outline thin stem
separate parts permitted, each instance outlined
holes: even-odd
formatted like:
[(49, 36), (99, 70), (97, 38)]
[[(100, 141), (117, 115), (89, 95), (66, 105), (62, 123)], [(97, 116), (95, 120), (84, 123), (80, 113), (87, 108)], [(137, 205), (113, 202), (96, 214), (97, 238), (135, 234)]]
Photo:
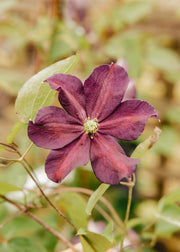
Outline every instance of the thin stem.
[[(131, 206), (132, 198), (132, 194), (133, 188), (135, 184), (135, 174), (132, 175), (132, 180), (129, 178), (127, 178), (128, 182), (120, 182), (120, 184), (125, 185), (128, 187), (128, 199), (126, 212), (125, 217), (124, 223), (125, 227), (125, 233), (126, 233), (128, 219), (129, 219), (130, 210)], [(123, 246), (124, 242), (125, 234), (122, 237), (120, 245), (120, 252), (123, 252)]]
[(10, 145), (0, 142), (0, 146), (1, 145), (5, 147), (10, 149), (11, 151), (16, 152), (16, 148), (14, 146)]
[(60, 240), (67, 246), (73, 250), (71, 251), (77, 252), (77, 251), (74, 247), (72, 243), (67, 240), (58, 232), (49, 226), (40, 219), (35, 215), (32, 213), (27, 209), (23, 207), (19, 204), (17, 202), (13, 201), (2, 195), (0, 195), (1, 198), (7, 202), (13, 205), (17, 208), (22, 212), (23, 212), (33, 219), (37, 222), (47, 230)]
[(33, 145), (33, 143), (32, 142), (22, 156), (19, 152), (20, 151), (16, 152), (20, 155), (19, 161), (22, 161), (25, 157), (26, 155), (30, 150)]
[(72, 251), (78, 252), (77, 251), (74, 247), (72, 243), (67, 240), (58, 232), (50, 227), (40, 219), (32, 213), (28, 211), (26, 211), (27, 215), (34, 219), (37, 222), (41, 225), (47, 230), (60, 240), (70, 248), (72, 249)]
[(126, 227), (127, 223), (127, 222), (129, 218), (130, 210), (132, 199), (132, 192), (133, 188), (134, 187), (130, 186), (128, 188), (128, 200), (126, 212), (124, 223)]
[[(116, 222), (123, 230), (125, 229), (125, 225), (124, 224), (118, 215), (113, 207), (109, 202), (107, 199), (102, 196), (101, 196), (99, 200), (106, 206), (109, 211)], [(72, 187), (68, 188), (62, 187), (64, 188), (59, 188), (55, 190), (51, 193), (49, 194), (55, 194), (57, 192), (67, 191), (80, 192), (88, 195), (92, 195), (93, 191), (89, 189), (83, 188)]]
[(63, 215), (63, 212), (62, 214), (60, 210), (59, 212), (59, 210), (52, 202), (44, 192), (36, 180), (32, 174), (29, 170), (25, 161), (26, 160), (21, 160), (23, 161), (19, 161), (23, 166), (29, 175), (36, 185), (43, 196), (51, 206), (51, 207), (55, 209), (58, 214), (67, 222), (72, 226), (75, 231), (77, 231), (76, 227), (66, 218), (67, 217)]
[(77, 231), (76, 227), (66, 218), (66, 215), (65, 217), (61, 211), (59, 211), (59, 210), (52, 202), (47, 196), (42, 189), (36, 179), (35, 176), (33, 176), (29, 169), (30, 168), (32, 170), (31, 166), (29, 165), (25, 159), (26, 154), (27, 154), (33, 145), (33, 144), (32, 142), (22, 156), (18, 150), (17, 153), (20, 157), (19, 159), (13, 160), (13, 161), (21, 163), (23, 167), (24, 167), (28, 174), (34, 182), (38, 188), (44, 198), (45, 198), (52, 208), (54, 208), (57, 213), (67, 222), (72, 226), (75, 231)]
[(21, 210), (21, 211), (16, 213), (10, 217), (2, 223), (0, 225), (0, 230), (2, 228), (13, 219), (18, 216), (22, 213), (25, 212)]
[(32, 146), (32, 144), (31, 144), (26, 151), (22, 156), (21, 155), (19, 151), (17, 151), (17, 153), (20, 157), (19, 159), (9, 159), (1, 157), (0, 156), (0, 160), (10, 161), (13, 162), (17, 162), (21, 163), (23, 167), (24, 167), (28, 174), (34, 182), (38, 188), (44, 198), (45, 198), (52, 208), (54, 208), (57, 213), (67, 222), (72, 226), (75, 231), (77, 231), (76, 227), (66, 218), (66, 215), (65, 217), (61, 211), (59, 211), (59, 210), (52, 202), (44, 192), (33, 175), (32, 174), (29, 169), (30, 167), (29, 165), (24, 158), (25, 156)]

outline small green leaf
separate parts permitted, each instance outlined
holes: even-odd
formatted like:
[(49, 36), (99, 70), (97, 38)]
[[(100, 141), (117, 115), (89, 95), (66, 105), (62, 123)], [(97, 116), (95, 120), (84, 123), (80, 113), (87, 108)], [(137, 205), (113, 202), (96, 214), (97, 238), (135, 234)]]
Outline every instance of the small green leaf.
[(111, 185), (105, 184), (101, 184), (96, 190), (90, 197), (88, 201), (86, 209), (86, 213), (89, 215), (91, 214), (92, 210), (96, 204), (97, 202), (100, 198), (105, 192), (109, 187)]
[(87, 228), (88, 220), (87, 222), (87, 217), (88, 217), (85, 211), (86, 203), (85, 199), (77, 193), (71, 192), (62, 192), (61, 195), (60, 199), (58, 202), (63, 211), (65, 211), (68, 216), (74, 225), (78, 228)]
[(119, 13), (120, 18), (126, 23), (130, 23), (128, 24), (134, 23), (140, 20), (145, 17), (151, 12), (153, 8), (153, 4), (151, 2), (141, 1), (132, 1), (134, 2), (125, 3), (121, 8)]
[(157, 235), (162, 236), (169, 236), (173, 234), (174, 232), (179, 231), (180, 231), (180, 207), (176, 205), (168, 205), (163, 208), (163, 209), (157, 216), (160, 221), (157, 223), (155, 232), (156, 232)]
[(35, 242), (31, 239), (30, 239), (23, 237), (16, 237), (12, 239), (8, 242), (8, 246), (10, 250), (10, 251), (15, 252), (47, 252), (47, 250), (41, 246), (42, 245)]
[(84, 236), (80, 236), (81, 243), (83, 247), (83, 251), (90, 252), (97, 252), (86, 239)]
[(128, 64), (128, 73), (132, 78), (136, 78), (140, 75), (142, 66), (142, 49), (140, 45), (141, 45), (141, 37), (137, 34), (130, 34), (126, 36), (122, 40), (124, 51), (123, 57), (127, 60)]
[(6, 183), (0, 182), (0, 194), (3, 195), (4, 195), (9, 192), (16, 191), (20, 191), (22, 190), (18, 187), (17, 186)]
[(104, 252), (113, 247), (113, 243), (108, 240), (104, 235), (95, 233), (88, 231), (87, 231), (85, 235), (81, 236), (80, 237), (83, 248), (83, 251), (90, 252)]
[(163, 208), (167, 205), (176, 203), (180, 203), (180, 187), (179, 187), (169, 194), (164, 196), (165, 197), (162, 197), (158, 204), (158, 207), (161, 212)]
[(16, 111), (19, 116), (20, 120), (25, 123), (27, 123), (30, 119), (33, 120), (37, 112), (41, 107), (50, 105), (54, 96), (55, 92), (55, 91), (51, 89), (47, 83), (43, 83), (43, 81), (52, 75), (56, 73), (70, 73), (70, 72), (75, 65), (76, 65), (78, 61), (78, 57), (75, 55), (72, 56), (64, 60), (59, 61), (42, 70), (30, 78), (23, 86), (20, 90), (17, 97), (16, 101), (15, 106)]
[(107, 225), (102, 233), (102, 235), (106, 237), (112, 244), (114, 240), (113, 233), (113, 221), (110, 221)]
[(166, 72), (167, 71), (180, 71), (180, 59), (177, 54), (173, 51), (167, 48), (153, 47), (154, 48), (150, 48), (147, 54), (147, 59), (152, 65), (161, 70)]
[(16, 186), (18, 189), (19, 187), (21, 188), (23, 187), (26, 181), (27, 177), (27, 173), (24, 168), (20, 163), (15, 162), (15, 163), (9, 165), (8, 168), (9, 169), (3, 169), (1, 170), (0, 183), (4, 183), (5, 180), (7, 184), (10, 184)]
[[(18, 216), (14, 218), (9, 222), (6, 225), (5, 224), (1, 230), (1, 234), (4, 239), (8, 240), (16, 236), (22, 236), (24, 235), (29, 236), (34, 232), (35, 232), (41, 228), (40, 224), (39, 224), (32, 219), (27, 216), (21, 215)], [(6, 219), (8, 219), (7, 216)]]

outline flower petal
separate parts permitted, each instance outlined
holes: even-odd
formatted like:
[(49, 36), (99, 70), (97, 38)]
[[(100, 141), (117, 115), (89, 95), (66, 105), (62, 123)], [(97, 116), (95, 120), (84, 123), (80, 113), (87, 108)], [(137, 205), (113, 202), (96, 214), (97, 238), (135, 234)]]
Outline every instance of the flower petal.
[(135, 99), (136, 100), (128, 100), (120, 104), (120, 106), (107, 118), (102, 122), (99, 125), (98, 131), (104, 134), (108, 134), (120, 139), (125, 140), (133, 140), (140, 136), (144, 129), (146, 121), (151, 117), (155, 117), (158, 118), (158, 115), (153, 106), (144, 101), (139, 100)]
[(128, 177), (132, 175), (132, 174), (135, 170), (136, 166), (139, 162), (139, 160), (130, 158), (123, 154), (123, 151), (119, 144), (111, 137), (107, 135), (103, 135), (98, 133), (97, 132), (93, 139), (91, 145), (91, 162), (93, 170), (96, 176), (101, 182), (109, 184), (119, 184), (119, 183), (124, 177)]
[(126, 100), (135, 99), (136, 97), (136, 90), (135, 81), (132, 79), (131, 78), (128, 84), (128, 86), (124, 95), (122, 102)]
[(118, 59), (116, 64), (124, 68), (127, 73), (128, 71), (128, 63), (124, 58), (120, 58)]
[(60, 182), (75, 168), (79, 166), (85, 165), (88, 163), (89, 159), (90, 139), (88, 135), (84, 134), (82, 136), (63, 148), (62, 148), (58, 150), (52, 150), (49, 154), (46, 160), (45, 169), (48, 178), (55, 182)]
[[(128, 100), (131, 99), (135, 99), (136, 97), (136, 90), (135, 81), (132, 79), (130, 79), (128, 85), (127, 89), (125, 93), (122, 101)], [(119, 60), (118, 58), (117, 64), (123, 68), (124, 68), (127, 73), (128, 71), (128, 64), (126, 60), (122, 58), (120, 58)]]
[(34, 124), (31, 120), (29, 123), (28, 128), (28, 135), (29, 137), (37, 146), (50, 149), (57, 149), (62, 147), (68, 144), (80, 136), (83, 132), (83, 126), (79, 124), (78, 120), (77, 120), (66, 113), (63, 109), (54, 106), (50, 106), (48, 107), (44, 107), (39, 110), (37, 114), (35, 119), (35, 123)]
[(49, 83), (51, 88), (56, 90), (59, 91), (59, 100), (64, 109), (71, 115), (76, 118), (83, 122), (86, 118), (85, 103), (85, 99), (83, 85), (81, 81), (76, 77), (71, 75), (61, 74), (56, 74), (44, 81)]
[(97, 118), (99, 122), (106, 118), (109, 114), (113, 112), (115, 108), (119, 105), (123, 97), (128, 85), (129, 79), (127, 74), (125, 70), (121, 67), (116, 64), (109, 65), (102, 65), (96, 68), (85, 82), (84, 85), (84, 90), (87, 104), (86, 108), (88, 115), (91, 119)]

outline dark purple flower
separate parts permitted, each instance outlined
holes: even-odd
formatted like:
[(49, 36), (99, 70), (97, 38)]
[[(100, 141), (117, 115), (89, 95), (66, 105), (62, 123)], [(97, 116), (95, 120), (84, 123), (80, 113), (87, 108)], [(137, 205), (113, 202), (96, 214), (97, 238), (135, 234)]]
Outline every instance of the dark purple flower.
[[(90, 76), (85, 80), (84, 85), (79, 79), (72, 75), (58, 74), (53, 75), (45, 81), (49, 83), (51, 88), (59, 91), (59, 101), (64, 109), (53, 106), (45, 107), (41, 108), (36, 115), (35, 122), (29, 121), (28, 134), (31, 140), (38, 146), (45, 148), (52, 149), (46, 160), (45, 169), (48, 177), (55, 182), (59, 182), (67, 176), (72, 170), (78, 166), (86, 165), (90, 158), (93, 170), (97, 178), (101, 181), (108, 184), (117, 184), (125, 177), (131, 176), (140, 160), (127, 157), (125, 153), (117, 141), (117, 139), (128, 140), (134, 140), (141, 134), (149, 117), (158, 117), (157, 113), (151, 105), (144, 101), (138, 100), (134, 97), (135, 93), (128, 89), (129, 79), (125, 69), (116, 64), (102, 65), (94, 69)], [(129, 98), (124, 99), (125, 96)]]

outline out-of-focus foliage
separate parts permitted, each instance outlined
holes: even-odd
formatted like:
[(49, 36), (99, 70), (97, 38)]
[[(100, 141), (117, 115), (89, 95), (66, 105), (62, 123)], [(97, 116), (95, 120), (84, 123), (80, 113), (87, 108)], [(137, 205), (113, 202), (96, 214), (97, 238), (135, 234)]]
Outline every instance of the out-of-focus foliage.
[[(10, 133), (17, 118), (14, 107), (14, 103), (19, 90), (26, 81), (41, 70), (78, 52), (80, 56), (79, 62), (72, 72), (82, 79), (88, 76), (95, 66), (106, 63), (114, 62), (123, 57), (128, 61), (130, 77), (136, 80), (138, 98), (149, 101), (155, 107), (159, 114), (162, 133), (159, 140), (154, 147), (143, 156), (136, 172), (137, 178), (130, 218), (127, 226), (135, 231), (127, 236), (127, 241), (131, 244), (137, 244), (124, 251), (138, 251), (138, 244), (143, 243), (142, 251), (150, 251), (178, 252), (180, 245), (179, 239), (180, 225), (180, 194), (179, 190), (180, 178), (180, 37), (180, 4), (178, 0), (83, 0), (46, 0), (0, 0), (0, 129), (1, 133), (0, 142), (6, 142), (6, 138)], [(3, 161), (0, 168), (0, 194), (4, 194), (26, 205), (47, 223), (64, 234), (70, 241), (74, 235), (70, 227), (49, 208), (27, 177), (26, 173), (20, 164)], [(25, 215), (18, 215), (0, 228), (0, 251), (6, 252), (27, 251), (62, 251), (64, 247), (60, 241)], [(63, 185), (70, 187), (83, 187), (87, 189), (96, 189), (99, 183), (88, 167), (76, 169), (57, 189), (43, 179), (42, 173), (38, 178), (43, 187), (59, 191), (53, 194), (53, 199), (61, 210), (70, 218), (77, 229), (83, 227), (82, 233), (94, 243), (98, 235), (88, 231), (88, 217), (85, 212), (87, 197), (75, 192), (60, 192)], [(109, 188), (105, 195), (116, 209), (122, 219), (126, 210), (127, 196), (123, 186)], [(28, 162), (35, 168), (43, 166), (47, 151), (33, 147), (27, 155)], [(130, 154), (137, 144), (151, 135), (152, 129), (157, 123), (154, 119), (150, 119), (142, 136), (133, 143), (123, 143)], [(25, 152), (31, 142), (27, 137), (27, 128), (25, 124), (13, 142), (19, 146), (21, 153)], [(11, 217), (17, 211), (4, 204), (1, 200), (0, 211), (0, 222), (3, 223)], [(98, 220), (107, 223), (108, 216), (103, 216), (103, 212), (95, 207), (92, 212), (92, 216), (95, 226), (99, 228)], [(106, 235), (100, 234), (98, 238), (104, 245), (104, 251), (110, 247), (113, 242)], [(19, 158), (12, 150), (1, 146), (1, 154), (8, 158)], [(84, 248), (89, 249), (86, 241), (82, 236), (81, 240)], [(25, 107), (23, 103), (20, 103), (20, 110), (24, 111)], [(16, 134), (12, 134), (9, 139), (11, 143)], [(116, 234), (116, 240), (121, 239), (121, 234)], [(100, 244), (95, 244), (100, 252)], [(22, 192), (14, 192), (20, 188)], [(81, 209), (77, 210), (80, 204)], [(36, 87), (32, 90), (36, 92)]]

